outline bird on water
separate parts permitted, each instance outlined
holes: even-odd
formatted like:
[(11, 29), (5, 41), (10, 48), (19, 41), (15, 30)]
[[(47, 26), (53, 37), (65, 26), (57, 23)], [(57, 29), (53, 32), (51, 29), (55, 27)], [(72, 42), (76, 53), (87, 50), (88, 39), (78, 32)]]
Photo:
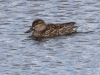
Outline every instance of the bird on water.
[(32, 36), (37, 37), (49, 37), (58, 36), (65, 35), (69, 34), (74, 33), (77, 31), (78, 26), (75, 26), (75, 22), (61, 23), (56, 24), (50, 23), (52, 24), (47, 24), (41, 19), (35, 19), (37, 20), (33, 21), (32, 25), (29, 30), (28, 30), (24, 33), (28, 33), (32, 31), (33, 31)]

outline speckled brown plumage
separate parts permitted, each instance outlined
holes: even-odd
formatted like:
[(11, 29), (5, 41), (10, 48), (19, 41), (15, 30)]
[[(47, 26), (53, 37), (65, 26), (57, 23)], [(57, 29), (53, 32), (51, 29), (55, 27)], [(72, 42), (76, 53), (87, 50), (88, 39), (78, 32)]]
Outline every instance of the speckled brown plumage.
[(32, 27), (27, 31), (25, 32), (27, 33), (32, 31), (33, 30), (34, 30), (32, 34), (32, 36), (37, 37), (49, 37), (61, 35), (66, 35), (71, 33), (76, 32), (76, 31), (78, 27), (79, 26), (74, 26), (75, 22), (64, 23), (60, 24), (46, 24), (42, 19), (38, 19), (36, 20), (32, 23)]

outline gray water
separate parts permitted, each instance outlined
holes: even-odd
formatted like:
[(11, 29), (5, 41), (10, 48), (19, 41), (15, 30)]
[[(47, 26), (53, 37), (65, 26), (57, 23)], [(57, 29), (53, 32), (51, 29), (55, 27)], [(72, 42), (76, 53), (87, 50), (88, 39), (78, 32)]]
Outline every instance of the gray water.
[[(40, 0), (0, 0), (0, 75), (100, 75), (100, 1), (98, 0)], [(62, 36), (42, 39), (40, 42), (29, 37), (31, 33), (28, 34), (24, 33), (30, 27), (33, 20), (38, 19), (36, 18), (40, 18), (42, 19), (47, 23), (64, 23), (73, 21), (76, 22), (76, 25), (79, 26), (78, 32), (74, 34), (66, 36)]]

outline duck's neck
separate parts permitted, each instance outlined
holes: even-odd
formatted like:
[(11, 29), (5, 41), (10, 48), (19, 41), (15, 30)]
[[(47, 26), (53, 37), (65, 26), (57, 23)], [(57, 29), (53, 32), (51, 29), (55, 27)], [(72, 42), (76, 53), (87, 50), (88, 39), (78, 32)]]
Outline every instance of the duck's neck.
[(36, 31), (36, 29), (33, 33), (33, 36), (38, 37), (42, 37), (43, 35), (43, 31), (45, 30), (41, 31)]

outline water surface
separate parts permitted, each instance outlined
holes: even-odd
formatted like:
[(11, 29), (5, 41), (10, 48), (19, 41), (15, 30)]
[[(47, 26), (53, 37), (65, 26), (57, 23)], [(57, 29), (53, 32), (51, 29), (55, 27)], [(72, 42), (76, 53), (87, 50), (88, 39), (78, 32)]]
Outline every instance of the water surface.
[[(100, 75), (100, 18), (100, 4), (99, 0), (49, 0), (45, 0), (41, 1), (39, 0), (15, 0), (17, 1), (11, 0), (0, 0), (0, 69), (0, 75)], [(32, 34), (28, 34), (24, 33), (30, 27), (33, 20), (38, 19), (36, 18), (40, 18), (42, 19), (47, 23), (62, 23), (74, 21), (74, 22), (78, 23), (75, 25), (80, 26), (77, 33), (72, 35), (49, 38), (44, 39), (40, 42), (28, 37)]]

